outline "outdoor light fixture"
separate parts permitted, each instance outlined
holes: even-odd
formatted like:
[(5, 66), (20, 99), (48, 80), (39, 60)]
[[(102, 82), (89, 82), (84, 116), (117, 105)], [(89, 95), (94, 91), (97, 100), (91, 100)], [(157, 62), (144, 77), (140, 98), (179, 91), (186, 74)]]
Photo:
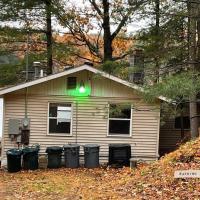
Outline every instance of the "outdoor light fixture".
[(83, 81), (81, 81), (80, 84), (79, 92), (81, 93), (85, 93), (85, 86)]

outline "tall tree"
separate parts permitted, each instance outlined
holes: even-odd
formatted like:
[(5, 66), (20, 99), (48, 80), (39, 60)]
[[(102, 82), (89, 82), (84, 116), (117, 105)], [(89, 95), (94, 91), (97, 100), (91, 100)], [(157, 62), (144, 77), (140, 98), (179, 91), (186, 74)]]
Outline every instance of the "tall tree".
[[(190, 0), (188, 0), (188, 53), (189, 69), (192, 70), (193, 74), (195, 75), (198, 71), (197, 67), (198, 67), (197, 61), (198, 57), (197, 46), (198, 43), (197, 38), (197, 26), (198, 22), (197, 17), (198, 5), (198, 1)], [(199, 126), (198, 122), (197, 109), (197, 93), (193, 93), (195, 94), (191, 94), (189, 98), (190, 102), (189, 104), (190, 112), (190, 116), (191, 132), (191, 136), (192, 138), (196, 138), (198, 135), (198, 126)]]
[(12, 26), (13, 22), (18, 22), (16, 23), (20, 24), (19, 29), (23, 29), (27, 31), (25, 34), (27, 34), (27, 32), (36, 34), (45, 34), (46, 36), (46, 48), (47, 54), (46, 52), (47, 68), (47, 73), (50, 74), (52, 73), (53, 64), (52, 53), (53, 44), (52, 33), (52, 25), (51, 21), (54, 3), (53, 5), (52, 0), (42, 0), (30, 1), (32, 0), (20, 1), (14, 0), (8, 1), (4, 0), (0, 0), (0, 7), (2, 8), (0, 12), (1, 14), (0, 19), (2, 23), (2, 27), (0, 28), (4, 28), (5, 25)]
[(47, 46), (47, 74), (52, 74), (53, 63), (52, 50), (52, 21), (51, 17), (52, 15), (52, 1), (50, 0), (45, 0), (46, 14), (46, 30)]
[[(145, 43), (144, 48), (146, 57), (150, 60), (146, 66), (150, 65), (150, 61), (153, 66), (158, 66), (159, 68), (161, 78), (161, 83), (153, 85), (159, 91), (157, 94), (166, 96), (175, 99), (179, 104), (180, 101), (189, 103), (190, 120), (191, 128), (191, 137), (195, 139), (198, 135), (198, 130), (197, 99), (197, 95), (200, 90), (198, 82), (199, 80), (199, 49), (200, 35), (198, 34), (199, 12), (198, 14), (199, 1), (195, 0), (181, 1), (162, 1), (162, 7), (161, 5), (161, 1), (155, 0), (155, 12), (151, 14), (155, 15), (155, 25), (150, 27), (149, 31), (145, 30), (142, 34), (142, 38)], [(155, 75), (157, 67), (149, 69), (147, 66), (146, 72)], [(152, 94), (156, 91), (150, 90)], [(187, 71), (187, 74), (182, 72)], [(160, 10), (158, 8), (160, 4)], [(155, 80), (154, 77), (151, 79)]]
[[(160, 49), (160, 45), (159, 47), (160, 43), (159, 41), (160, 39), (160, 0), (155, 0), (155, 22), (156, 20), (155, 27), (155, 45), (157, 49)], [(158, 82), (159, 80), (159, 70), (160, 66), (159, 63), (159, 59), (156, 55), (155, 58), (155, 82)]]
[[(65, 27), (67, 27), (70, 32), (74, 37), (76, 45), (82, 46), (86, 46), (89, 50), (92, 55), (96, 58), (96, 61), (100, 63), (108, 61), (113, 61), (121, 59), (125, 57), (128, 53), (128, 51), (121, 55), (116, 57), (113, 54), (114, 49), (113, 42), (126, 25), (130, 22), (132, 15), (143, 5), (149, 0), (140, 0), (136, 1), (116, 0), (118, 1), (110, 0), (104, 0), (100, 1), (96, 0), (85, 0), (83, 6), (79, 7), (73, 4), (73, 1), (68, 1), (67, 7), (66, 9), (65, 5), (61, 6), (62, 12), (58, 12), (58, 18), (61, 24)], [(91, 32), (95, 30), (96, 33), (92, 37)], [(104, 39), (101, 43), (101, 36)], [(100, 50), (103, 49), (103, 51)]]

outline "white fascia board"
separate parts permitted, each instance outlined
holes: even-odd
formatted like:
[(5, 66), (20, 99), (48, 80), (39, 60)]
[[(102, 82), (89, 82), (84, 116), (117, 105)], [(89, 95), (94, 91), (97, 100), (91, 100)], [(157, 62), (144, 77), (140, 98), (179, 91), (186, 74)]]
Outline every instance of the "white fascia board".
[[(136, 90), (140, 92), (145, 92), (143, 88), (136, 85), (127, 81), (126, 81), (114, 76), (102, 71), (87, 65), (82, 65), (82, 66), (70, 69), (62, 72), (45, 77), (35, 80), (25, 83), (11, 87), (1, 90), (0, 91), (0, 96), (9, 93), (22, 89), (35, 85), (42, 83), (58, 78), (71, 74), (84, 70), (87, 70), (96, 74), (100, 74), (101, 76), (109, 79), (119, 83)], [(163, 101), (170, 103), (172, 102), (171, 100), (161, 96), (158, 97), (158, 98)]]
[(78, 72), (79, 71), (84, 70), (85, 68), (85, 66), (80, 66), (82, 67), (79, 67), (71, 69), (68, 70), (63, 72), (51, 75), (46, 77), (40, 78), (36, 80), (31, 81), (26, 83), (24, 83), (14, 86), (1, 90), (0, 91), (0, 96), (8, 93), (16, 91), (22, 89), (35, 85), (45, 82), (58, 78), (62, 77), (63, 76)]

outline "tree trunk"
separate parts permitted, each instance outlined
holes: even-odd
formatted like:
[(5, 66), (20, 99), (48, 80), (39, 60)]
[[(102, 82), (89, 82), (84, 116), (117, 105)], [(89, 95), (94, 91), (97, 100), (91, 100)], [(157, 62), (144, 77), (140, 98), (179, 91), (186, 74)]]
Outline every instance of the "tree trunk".
[(53, 66), (52, 49), (52, 35), (51, 18), (51, 0), (45, 0), (46, 6), (46, 30), (47, 46), (47, 75), (52, 74), (53, 68), (52, 70)]
[(103, 0), (103, 8), (104, 12), (103, 17), (103, 25), (102, 25), (104, 32), (103, 41), (104, 39), (104, 61), (103, 59), (104, 63), (106, 61), (112, 61), (113, 57), (112, 55), (113, 53), (112, 44), (112, 40), (110, 28), (110, 23), (109, 8), (109, 4), (108, 0)]
[(197, 138), (199, 134), (198, 133), (198, 124), (197, 109), (197, 105), (196, 101), (197, 101), (196, 95), (191, 95), (190, 98), (190, 123), (191, 129), (190, 127), (191, 131), (191, 138), (193, 139)]
[(197, 55), (198, 67), (198, 71), (200, 71), (200, 4), (198, 4), (197, 17), (197, 32), (198, 36), (197, 49), (197, 53), (198, 51)]
[[(189, 67), (192, 71), (194, 73), (196, 72), (197, 64), (196, 66), (197, 50), (196, 32), (197, 30), (197, 21), (195, 16), (196, 10), (196, 3), (194, 3), (194, 0), (190, 1), (190, 0), (188, 2), (188, 12), (189, 16), (188, 21), (188, 48), (189, 52), (188, 53)], [(189, 102), (190, 114), (190, 118), (191, 134), (191, 138), (194, 139), (197, 137), (198, 137), (198, 127), (197, 108), (197, 94), (191, 94), (189, 99), (190, 103)]]
[[(157, 50), (159, 49), (159, 45), (160, 29), (160, 0), (155, 0), (155, 14), (156, 19), (155, 34), (155, 46)], [(155, 82), (159, 82), (159, 57), (160, 56), (156, 55), (155, 60)]]

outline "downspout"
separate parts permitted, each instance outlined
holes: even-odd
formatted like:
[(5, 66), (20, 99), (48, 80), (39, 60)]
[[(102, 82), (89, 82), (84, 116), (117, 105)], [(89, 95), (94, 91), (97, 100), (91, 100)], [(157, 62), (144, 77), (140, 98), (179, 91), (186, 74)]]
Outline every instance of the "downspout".
[(160, 157), (159, 152), (159, 147), (160, 143), (159, 145), (160, 133), (160, 122), (161, 118), (160, 120), (161, 114), (161, 105), (159, 106), (158, 121), (157, 134), (157, 138), (156, 145), (157, 143), (156, 148), (156, 158), (158, 159)]
[(25, 119), (29, 118), (28, 117), (28, 107), (27, 109), (28, 105), (28, 87), (26, 87), (25, 92)]
[[(28, 31), (27, 38), (27, 42), (26, 57), (26, 80), (25, 80), (27, 83), (28, 79), (28, 72), (29, 58), (29, 33)], [(28, 101), (27, 103), (28, 88), (26, 86), (25, 93), (25, 119), (29, 118), (28, 117), (27, 112), (27, 105)]]
[(78, 141), (78, 102), (76, 99), (76, 129), (75, 140), (76, 145)]
[[(19, 146), (19, 143), (27, 144), (25, 143), (29, 144), (29, 136), (28, 135), (28, 140), (25, 135), (26, 134), (28, 134), (26, 128), (28, 124), (28, 119), (27, 121), (28, 117), (28, 87), (25, 88), (24, 105), (24, 119), (22, 121), (23, 123), (21, 125), (21, 132), (20, 143), (19, 141), (17, 142)], [(29, 59), (29, 32), (27, 32), (27, 41), (26, 58), (26, 75), (25, 82), (28, 82), (28, 75)], [(28, 141), (28, 142), (24, 142), (27, 141)]]

